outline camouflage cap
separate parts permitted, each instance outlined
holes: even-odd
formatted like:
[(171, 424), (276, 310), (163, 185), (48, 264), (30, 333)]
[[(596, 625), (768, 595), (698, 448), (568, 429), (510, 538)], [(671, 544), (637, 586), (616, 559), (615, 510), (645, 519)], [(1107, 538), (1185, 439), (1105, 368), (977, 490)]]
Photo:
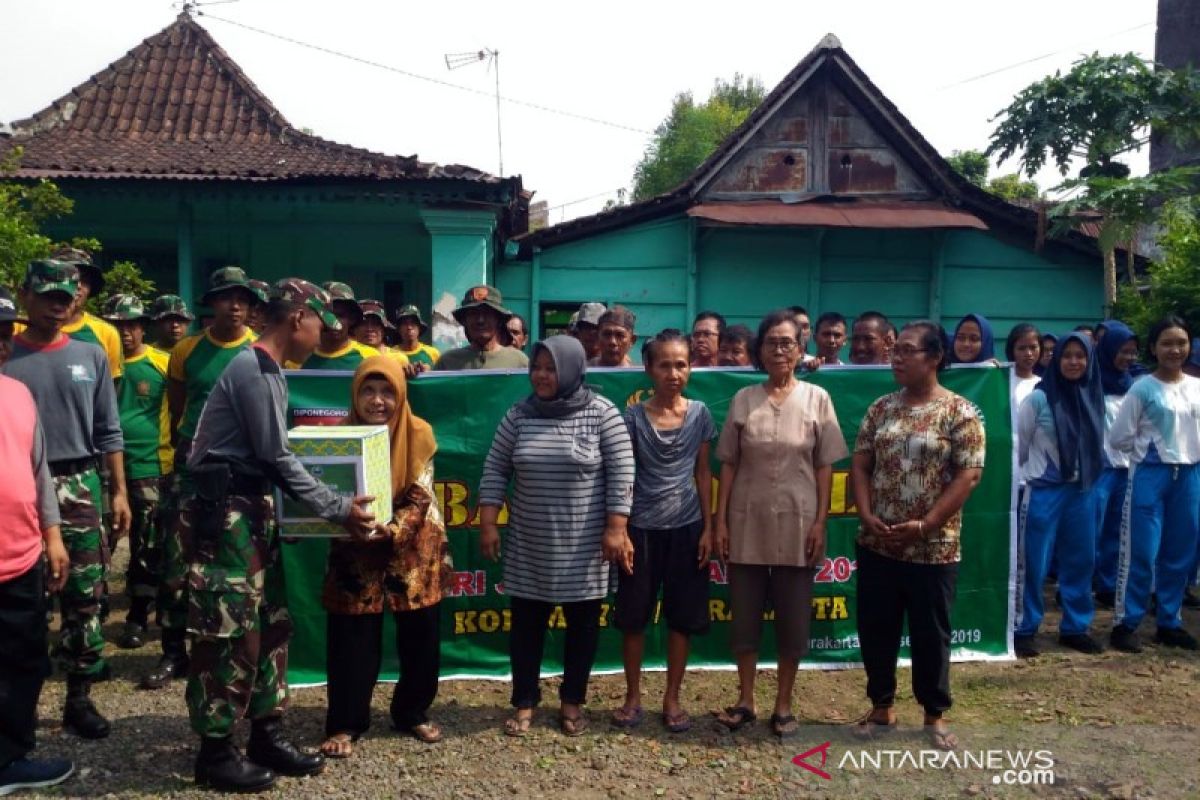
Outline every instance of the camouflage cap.
[(13, 322), (19, 318), (16, 304), (12, 295), (7, 288), (0, 286), (0, 322)]
[(265, 304), (269, 301), (270, 285), (268, 282), (256, 279), (250, 279), (247, 281), (248, 287), (261, 304)]
[(95, 295), (102, 291), (105, 284), (102, 270), (94, 264), (92, 256), (84, 250), (64, 245), (60, 245), (54, 249), (50, 255), (50, 259), (76, 266), (80, 274), (80, 279), (86, 281), (90, 287), (91, 294)]
[(395, 312), (395, 320), (398, 324), (402, 319), (410, 317), (415, 318), (422, 332), (428, 327), (421, 315), (419, 308), (413, 304), (409, 304), (401, 307)]
[(285, 278), (273, 284), (270, 294), (270, 300), (281, 300), (314, 311), (326, 327), (332, 330), (342, 330), (342, 325), (329, 305), (334, 301), (326, 290), (301, 278)]
[(394, 327), (387, 317), (385, 308), (382, 302), (374, 299), (363, 299), (358, 303), (364, 319), (367, 317), (373, 317), (379, 320), (385, 327), (390, 329)]
[(332, 301), (348, 301), (357, 302), (353, 288), (344, 282), (329, 281), (322, 284), (321, 286), (329, 295)]
[(150, 318), (142, 301), (134, 295), (124, 294), (117, 294), (109, 298), (104, 308), (103, 318), (110, 321), (127, 321)]
[(49, 259), (31, 261), (28, 266), (23, 285), (27, 289), (38, 294), (43, 294), (55, 291), (64, 292), (74, 297), (80, 281), (79, 269), (75, 264)]
[(512, 316), (514, 313), (503, 307), (501, 292), (494, 287), (483, 285), (473, 287), (467, 291), (459, 308), (452, 312), (456, 320), (462, 325), (461, 313), (467, 310), (483, 306), (490, 308), (506, 319)]
[(207, 305), (212, 296), (221, 292), (240, 288), (248, 291), (253, 295), (253, 290), (250, 286), (248, 276), (243, 268), (231, 265), (223, 267), (213, 272), (210, 276), (210, 287), (201, 298), (201, 302)]
[(194, 320), (194, 316), (190, 311), (182, 297), (172, 294), (164, 294), (154, 300), (149, 310), (150, 317), (155, 321), (171, 316), (177, 316), (190, 321)]

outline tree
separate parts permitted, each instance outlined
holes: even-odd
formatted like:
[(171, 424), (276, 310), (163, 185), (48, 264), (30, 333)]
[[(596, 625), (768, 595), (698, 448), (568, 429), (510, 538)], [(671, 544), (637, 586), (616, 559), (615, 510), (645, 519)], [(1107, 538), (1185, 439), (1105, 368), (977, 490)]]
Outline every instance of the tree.
[(1138, 286), (1122, 286), (1113, 312), (1120, 318), (1128, 321), (1134, 330), (1144, 337), (1151, 325), (1168, 314), (1182, 315), (1194, 332), (1200, 330), (1200, 198), (1176, 199), (1166, 205), (1160, 218), (1161, 230), (1159, 241), (1161, 256), (1148, 269), (1148, 285), (1143, 292)]
[(671, 190), (683, 182), (746, 118), (752, 110), (760, 104), (766, 94), (760, 79), (734, 74), (732, 81), (716, 80), (708, 101), (696, 104), (691, 91), (675, 95), (669, 115), (656, 129), (654, 135), (634, 173), (633, 200), (640, 201)]
[(1170, 70), (1156, 67), (1134, 53), (1108, 56), (1091, 55), (1077, 61), (1067, 74), (1058, 72), (1028, 86), (992, 120), (1001, 120), (993, 132), (987, 155), (997, 154), (1000, 163), (1017, 154), (1023, 172), (1031, 177), (1050, 159), (1064, 177), (1076, 158), (1084, 162), (1078, 176), (1054, 188), (1074, 196), (1051, 209), (1055, 233), (1072, 228), (1085, 214), (1099, 212), (1102, 218), (1099, 243), (1103, 255), (1106, 306), (1111, 309), (1116, 300), (1116, 243), (1129, 240), (1138, 226), (1153, 220), (1163, 200), (1193, 192), (1200, 170), (1181, 168), (1131, 179), (1129, 167), (1116, 159), (1147, 145), (1151, 129), (1181, 145), (1200, 138), (1200, 74), (1191, 69)]
[(1027, 201), (1036, 201), (1042, 196), (1038, 184), (1034, 181), (1023, 181), (1018, 173), (1009, 173), (989, 180), (986, 187), (988, 191), (1010, 202), (1022, 200)]
[(72, 213), (73, 202), (62, 194), (54, 183), (45, 179), (30, 185), (3, 180), (16, 173), (21, 153), (21, 148), (15, 148), (0, 159), (0, 283), (15, 292), (23, 278), (29, 261), (47, 256), (54, 243), (39, 230), (43, 222)]
[(976, 150), (954, 150), (946, 160), (951, 166), (967, 180), (980, 188), (986, 188), (987, 178), (990, 167), (989, 159), (983, 152)]
[(88, 308), (94, 314), (100, 313), (108, 299), (117, 294), (133, 295), (148, 303), (154, 296), (156, 287), (153, 281), (143, 276), (138, 266), (132, 261), (117, 261), (104, 272), (105, 286), (99, 296), (89, 299)]

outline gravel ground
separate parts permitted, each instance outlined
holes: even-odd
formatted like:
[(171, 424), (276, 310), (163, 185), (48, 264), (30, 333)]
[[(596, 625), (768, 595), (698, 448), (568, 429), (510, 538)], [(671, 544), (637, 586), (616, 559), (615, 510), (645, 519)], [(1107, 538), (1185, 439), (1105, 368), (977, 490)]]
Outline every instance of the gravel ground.
[[(804, 725), (797, 736), (781, 743), (762, 723), (730, 735), (708, 713), (733, 701), (736, 683), (731, 672), (695, 672), (687, 677), (683, 699), (698, 724), (684, 735), (664, 732), (659, 715), (648, 713), (642, 727), (620, 734), (608, 726), (608, 713), (621, 702), (624, 686), (620, 675), (594, 678), (589, 709), (591, 729), (576, 739), (558, 733), (552, 706), (545, 704), (527, 739), (509, 739), (499, 732), (507, 713), (508, 683), (493, 681), (445, 681), (432, 713), (447, 734), (444, 743), (429, 746), (390, 730), (387, 717), (388, 685), (377, 687), (372, 730), (349, 760), (331, 762), (323, 775), (307, 779), (282, 779), (269, 797), (403, 797), (420, 798), (569, 797), (573, 799), (626, 797), (967, 797), (1176, 798), (1200, 796), (1197, 770), (1200, 655), (1149, 647), (1141, 657), (1109, 652), (1093, 658), (1058, 649), (1044, 633), (1045, 655), (1031, 662), (953, 665), (952, 682), (957, 705), (949, 717), (967, 750), (1049, 748), (1054, 757), (1055, 786), (1013, 787), (996, 784), (997, 770), (937, 770), (906, 762), (894, 769), (876, 769), (843, 760), (862, 750), (918, 753), (923, 747), (920, 712), (907, 692), (908, 670), (901, 671), (900, 731), (882, 744), (851, 742), (847, 724), (867, 710), (861, 670), (803, 672), (798, 680), (796, 713)], [(210, 797), (193, 786), (191, 772), (195, 743), (187, 724), (181, 681), (159, 692), (136, 691), (134, 682), (157, 661), (156, 639), (137, 651), (109, 650), (115, 678), (93, 689), (99, 708), (114, 721), (113, 735), (101, 742), (88, 742), (62, 733), (60, 722), (64, 685), (60, 675), (47, 682), (40, 703), (39, 753), (73, 757), (78, 773), (52, 793), (72, 797)], [(324, 688), (296, 689), (286, 723), (296, 742), (315, 747), (323, 731)], [(793, 757), (828, 742), (827, 779), (790, 762)], [(775, 683), (772, 671), (762, 671), (757, 698), (760, 710), (769, 713)], [(656, 708), (665, 681), (655, 672), (644, 681), (646, 711)], [(118, 636), (124, 608), (117, 608), (106, 630), (111, 642)], [(1195, 633), (1200, 629), (1200, 614), (1187, 610), (1184, 623)], [(1106, 631), (1111, 621), (1101, 614), (1096, 629)], [(820, 768), (820, 752), (804, 760)]]

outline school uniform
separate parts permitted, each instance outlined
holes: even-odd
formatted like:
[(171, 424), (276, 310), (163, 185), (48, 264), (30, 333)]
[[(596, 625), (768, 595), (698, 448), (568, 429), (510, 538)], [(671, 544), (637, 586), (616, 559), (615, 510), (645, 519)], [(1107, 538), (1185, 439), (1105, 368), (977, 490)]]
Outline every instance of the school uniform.
[(1015, 616), (1015, 637), (1034, 637), (1044, 616), (1043, 586), (1053, 556), (1056, 560), (1062, 610), (1061, 637), (1087, 633), (1094, 614), (1092, 587), (1098, 521), (1096, 483), (1102, 468), (1103, 426), (1099, 371), (1089, 342), (1074, 334), (1066, 340), (1080, 343), (1088, 353), (1088, 369), (1079, 381), (1067, 381), (1060, 373), (1061, 347), (1038, 388), (1023, 403), (1018, 415), (1018, 439), (1019, 461), (1026, 486), (1019, 513), (1017, 582), (1022, 594)]
[(1112, 447), (1108, 435), (1122, 403), (1134, 380), (1128, 371), (1117, 370), (1114, 363), (1115, 356), (1123, 345), (1136, 336), (1126, 325), (1116, 321), (1107, 321), (1105, 336), (1095, 348), (1103, 386), (1105, 415), (1104, 469), (1096, 485), (1099, 524), (1093, 587), (1098, 596), (1110, 598), (1115, 592), (1119, 555), (1120, 529), (1128, 477), (1129, 455)]
[(1151, 374), (1138, 381), (1128, 392), (1109, 431), (1110, 446), (1129, 455), (1130, 465), (1121, 530), (1114, 617), (1120, 627), (1135, 629), (1145, 615), (1152, 587), (1157, 595), (1156, 621), (1160, 630), (1181, 628), (1180, 607), (1196, 551), (1200, 522), (1200, 379), (1185, 375), (1178, 382), (1168, 383)]

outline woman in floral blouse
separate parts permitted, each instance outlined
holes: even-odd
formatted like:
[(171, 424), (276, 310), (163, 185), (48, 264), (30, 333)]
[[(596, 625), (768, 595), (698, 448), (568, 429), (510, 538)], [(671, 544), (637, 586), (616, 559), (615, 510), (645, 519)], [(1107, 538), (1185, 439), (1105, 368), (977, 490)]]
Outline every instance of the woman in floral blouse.
[(393, 694), (390, 711), (394, 726), (429, 744), (441, 740), (441, 730), (425, 716), (437, 693), (440, 661), (439, 622), (440, 602), (451, 581), (453, 568), (444, 523), (433, 492), (433, 456), (437, 448), (431, 425), (413, 414), (407, 402), (404, 368), (388, 356), (373, 356), (360, 363), (352, 382), (352, 409), (347, 424), (387, 426), (390, 432), (394, 513), (392, 519), (368, 540), (333, 540), (321, 600), (328, 613), (327, 646), (328, 704), (325, 741), (320, 749), (329, 757), (349, 757), (353, 742), (369, 728), (371, 699), (381, 664), (384, 609), (393, 612), (401, 675)]
[(857, 624), (872, 710), (857, 724), (856, 734), (869, 738), (895, 729), (896, 668), (904, 620), (907, 615), (911, 646), (913, 692), (925, 711), (924, 726), (933, 747), (950, 750), (958, 747), (942, 716), (951, 705), (949, 685), (950, 617), (960, 558), (961, 509), (981, 477), (985, 454), (985, 433), (978, 411), (968, 400), (940, 386), (937, 373), (948, 362), (947, 337), (939, 324), (919, 320), (904, 327), (892, 352), (892, 369), (900, 390), (875, 400), (860, 426), (852, 462), (853, 493), (861, 523), (857, 541)]

